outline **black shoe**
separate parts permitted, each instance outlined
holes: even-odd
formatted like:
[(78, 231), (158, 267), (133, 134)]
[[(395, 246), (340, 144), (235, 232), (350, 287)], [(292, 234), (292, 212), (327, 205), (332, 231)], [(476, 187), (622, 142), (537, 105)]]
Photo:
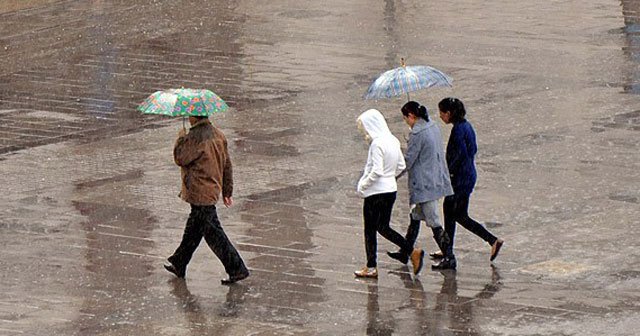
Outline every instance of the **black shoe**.
[(222, 279), (221, 282), (224, 285), (229, 285), (242, 280), (246, 278), (250, 275), (250, 273), (247, 269), (244, 273), (241, 273), (236, 275), (230, 276), (230, 277), (226, 279)]
[(404, 264), (407, 264), (409, 259), (409, 256), (406, 254), (399, 251), (397, 252), (393, 252), (387, 251), (387, 255), (391, 258), (396, 260)]
[(163, 266), (166, 270), (172, 273), (179, 278), (184, 279), (185, 277), (185, 270), (183, 270), (179, 271), (172, 263), (168, 262), (163, 265)]
[(431, 266), (432, 270), (446, 270), (450, 269), (451, 270), (455, 270), (457, 266), (457, 264), (456, 259), (452, 258), (444, 258), (437, 264), (435, 264)]

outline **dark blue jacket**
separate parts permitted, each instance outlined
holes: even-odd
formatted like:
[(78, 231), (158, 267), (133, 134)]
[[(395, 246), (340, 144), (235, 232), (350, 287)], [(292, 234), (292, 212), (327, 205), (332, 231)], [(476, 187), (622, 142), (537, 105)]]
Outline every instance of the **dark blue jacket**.
[(447, 144), (446, 157), (448, 167), (454, 192), (457, 195), (471, 194), (475, 185), (477, 177), (474, 160), (474, 157), (477, 151), (476, 139), (474, 129), (468, 121), (464, 120), (454, 124)]

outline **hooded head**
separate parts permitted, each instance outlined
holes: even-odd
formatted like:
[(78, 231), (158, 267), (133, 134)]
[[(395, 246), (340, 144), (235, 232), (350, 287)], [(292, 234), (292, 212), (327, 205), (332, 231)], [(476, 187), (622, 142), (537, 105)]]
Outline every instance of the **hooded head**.
[(382, 114), (378, 110), (374, 109), (369, 109), (361, 114), (357, 119), (358, 126), (365, 134), (365, 138), (369, 138), (373, 140), (384, 135), (391, 134), (387, 124)]

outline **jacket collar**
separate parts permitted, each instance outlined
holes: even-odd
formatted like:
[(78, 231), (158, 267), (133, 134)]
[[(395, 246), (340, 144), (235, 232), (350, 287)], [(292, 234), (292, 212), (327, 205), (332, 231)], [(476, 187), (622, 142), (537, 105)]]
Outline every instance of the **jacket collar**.
[(411, 134), (416, 134), (432, 126), (433, 124), (432, 122), (428, 122), (425, 120), (421, 118), (419, 118), (414, 125), (411, 131)]
[(207, 124), (210, 124), (210, 120), (208, 118), (204, 118), (204, 119), (198, 121), (193, 125), (189, 128), (191, 129), (195, 129), (194, 128)]

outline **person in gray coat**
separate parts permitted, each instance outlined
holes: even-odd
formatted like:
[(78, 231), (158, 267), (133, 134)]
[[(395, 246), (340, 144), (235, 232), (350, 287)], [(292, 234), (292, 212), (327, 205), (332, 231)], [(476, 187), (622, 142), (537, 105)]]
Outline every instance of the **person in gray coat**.
[[(456, 261), (452, 249), (449, 249), (450, 240), (447, 234), (443, 229), (439, 215), (438, 200), (446, 196), (453, 195), (452, 187), (443, 147), (440, 129), (433, 121), (429, 121), (427, 108), (414, 101), (410, 101), (403, 106), (401, 110), (404, 121), (412, 128), (405, 157), (409, 192), (412, 209), (410, 215), (411, 221), (405, 236), (406, 240), (413, 245), (417, 239), (420, 221), (425, 221), (426, 225), (432, 229), (433, 236), (444, 257), (438, 264), (432, 265), (432, 270), (456, 269)], [(388, 252), (389, 256), (404, 263), (408, 263), (408, 255), (401, 251), (396, 252)]]

